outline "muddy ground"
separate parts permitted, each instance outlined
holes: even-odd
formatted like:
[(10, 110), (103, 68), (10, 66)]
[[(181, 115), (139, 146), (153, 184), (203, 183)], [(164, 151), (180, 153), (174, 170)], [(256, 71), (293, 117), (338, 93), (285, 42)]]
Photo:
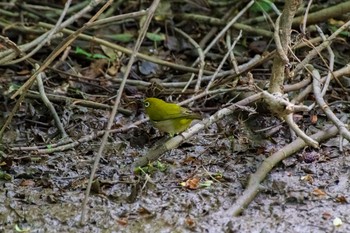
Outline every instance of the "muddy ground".
[[(249, 176), (269, 154), (283, 146), (282, 135), (288, 135), (286, 126), (273, 138), (268, 140), (251, 136), (247, 131), (233, 129), (239, 126), (236, 120), (236, 124), (220, 132), (215, 125), (210, 129), (195, 136), (178, 148), (166, 153), (153, 167), (144, 168), (144, 173), (134, 173), (131, 168), (132, 162), (147, 152), (148, 148), (160, 138), (160, 134), (156, 133), (149, 138), (147, 143), (141, 145), (142, 141), (122, 139), (145, 132), (136, 128), (127, 134), (115, 135), (109, 139), (108, 149), (100, 163), (96, 178), (99, 182), (89, 200), (87, 220), (84, 225), (80, 225), (81, 207), (87, 180), (96, 148), (99, 144), (99, 140), (78, 147), (74, 150), (46, 156), (18, 153), (9, 154), (15, 159), (8, 172), (14, 179), (7, 181), (1, 180), (0, 201), (0, 226), (1, 232), (16, 232), (16, 228), (30, 232), (349, 232), (349, 206), (347, 202), (349, 190), (350, 160), (347, 154), (349, 146), (345, 146), (345, 153), (339, 153), (336, 138), (324, 144), (319, 150), (307, 149), (287, 159), (276, 167), (264, 182), (258, 195), (241, 216), (229, 218), (225, 212), (242, 193)], [(201, 185), (190, 187), (180, 184), (197, 177)], [(337, 228), (332, 224), (335, 218), (340, 218), (344, 224)], [(258, 121), (253, 119), (240, 126), (241, 129)], [(148, 125), (149, 132), (155, 131)]]

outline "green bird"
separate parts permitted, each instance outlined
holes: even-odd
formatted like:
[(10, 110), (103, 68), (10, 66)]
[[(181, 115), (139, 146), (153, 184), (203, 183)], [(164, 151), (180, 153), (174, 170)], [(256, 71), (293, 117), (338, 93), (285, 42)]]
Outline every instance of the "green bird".
[(155, 127), (161, 131), (166, 132), (173, 136), (178, 133), (185, 131), (190, 125), (193, 120), (197, 119), (199, 120), (203, 118), (197, 113), (195, 113), (188, 109), (180, 106), (177, 104), (172, 103), (168, 103), (160, 99), (156, 98), (146, 98), (144, 101), (144, 105), (146, 113), (149, 117), (152, 123)]

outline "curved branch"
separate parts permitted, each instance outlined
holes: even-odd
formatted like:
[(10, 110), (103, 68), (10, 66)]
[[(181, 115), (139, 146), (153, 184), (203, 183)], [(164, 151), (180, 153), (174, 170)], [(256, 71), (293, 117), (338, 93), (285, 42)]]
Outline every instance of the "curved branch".
[[(282, 148), (271, 156), (264, 160), (264, 161), (260, 166), (255, 173), (251, 175), (248, 185), (244, 192), (228, 210), (226, 210), (226, 216), (232, 217), (233, 216), (238, 216), (250, 203), (259, 192), (260, 190), (260, 184), (266, 177), (271, 170), (280, 162), (284, 159), (292, 155), (306, 146), (307, 146), (306, 142), (302, 138), (297, 138), (296, 140)], [(333, 126), (329, 128), (311, 135), (311, 138), (319, 142), (326, 140), (333, 137), (337, 135), (338, 131), (337, 127)], [(223, 212), (220, 212), (221, 217)], [(345, 120), (345, 118), (341, 120)]]
[[(313, 80), (313, 86), (315, 97), (317, 103), (321, 108), (327, 116), (336, 126), (339, 130), (340, 131), (340, 135), (346, 139), (350, 142), (350, 133), (345, 124), (340, 120), (339, 120), (329, 107), (328, 105), (323, 98), (321, 93), (321, 89), (320, 80), (321, 78), (319, 73), (317, 69), (314, 69), (312, 65), (307, 65), (307, 69), (311, 71), (312, 72)], [(340, 148), (342, 152), (342, 140), (340, 140)]]

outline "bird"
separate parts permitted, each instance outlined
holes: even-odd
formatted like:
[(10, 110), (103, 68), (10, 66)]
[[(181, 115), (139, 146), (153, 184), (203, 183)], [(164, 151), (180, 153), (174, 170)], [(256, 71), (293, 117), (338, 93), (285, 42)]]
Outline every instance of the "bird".
[(171, 137), (186, 130), (190, 125), (192, 121), (196, 119), (201, 120), (202, 118), (199, 114), (192, 111), (186, 108), (182, 107), (177, 104), (173, 103), (169, 103), (157, 98), (151, 97), (145, 99), (144, 102), (145, 111), (154, 127), (163, 132), (169, 133)]

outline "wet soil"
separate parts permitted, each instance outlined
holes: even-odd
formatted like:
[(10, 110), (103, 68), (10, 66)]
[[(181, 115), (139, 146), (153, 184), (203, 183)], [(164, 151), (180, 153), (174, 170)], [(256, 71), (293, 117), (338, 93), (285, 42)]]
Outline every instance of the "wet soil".
[[(301, 232), (350, 232), (348, 195), (350, 191), (349, 179), (350, 173), (350, 161), (347, 151), (342, 155), (332, 142), (324, 143), (320, 150), (307, 149), (287, 159), (273, 170), (263, 183), (259, 194), (240, 217), (229, 217), (224, 213), (242, 193), (249, 176), (270, 153), (281, 147), (285, 142), (273, 143), (269, 140), (252, 141), (240, 134), (229, 136), (216, 132), (217, 128), (213, 128), (192, 138), (178, 148), (166, 153), (159, 161), (137, 173), (131, 169), (132, 162), (146, 153), (148, 148), (160, 138), (156, 136), (143, 146), (131, 146), (129, 141), (121, 139), (123, 135), (112, 137), (100, 165), (96, 177), (98, 183), (89, 199), (87, 219), (84, 225), (80, 224), (81, 207), (89, 174), (94, 156), (93, 149), (98, 146), (98, 139), (93, 143), (79, 146), (75, 150), (41, 157), (34, 154), (28, 154), (32, 159), (37, 156), (38, 160), (15, 159), (9, 173), (13, 175), (13, 180), (7, 181), (1, 180), (0, 199), (0, 232), (16, 232), (16, 228), (30, 232)], [(335, 218), (341, 218), (343, 225), (336, 227), (332, 224)], [(194, 186), (189, 186), (187, 182), (194, 182)]]

